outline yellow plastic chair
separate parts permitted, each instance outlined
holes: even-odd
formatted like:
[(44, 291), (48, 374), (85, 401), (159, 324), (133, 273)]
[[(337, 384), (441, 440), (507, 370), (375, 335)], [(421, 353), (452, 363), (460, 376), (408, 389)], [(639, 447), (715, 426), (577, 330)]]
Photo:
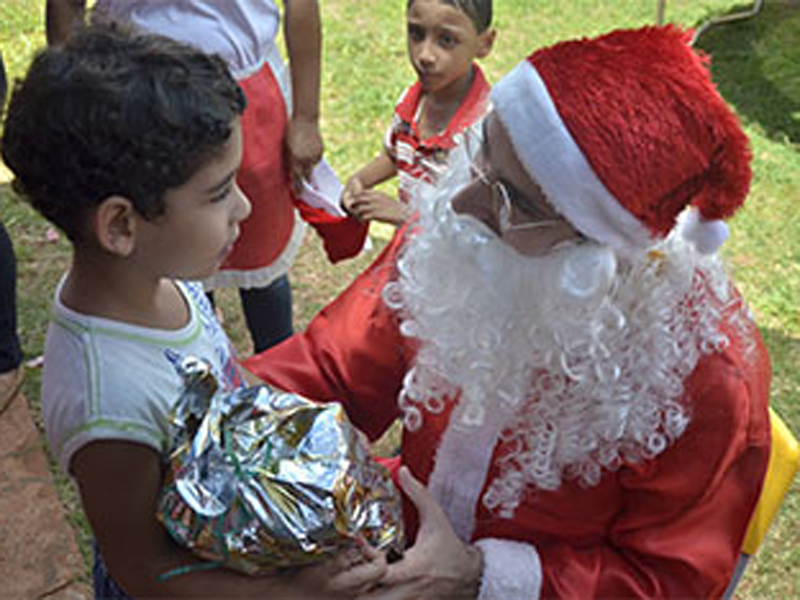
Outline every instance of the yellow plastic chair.
[(770, 407), (771, 438), (771, 448), (767, 471), (761, 495), (749, 524), (735, 573), (723, 597), (728, 599), (733, 597), (733, 593), (742, 576), (751, 556), (756, 553), (762, 542), (766, 533), (791, 485), (800, 465), (800, 445), (779, 416)]

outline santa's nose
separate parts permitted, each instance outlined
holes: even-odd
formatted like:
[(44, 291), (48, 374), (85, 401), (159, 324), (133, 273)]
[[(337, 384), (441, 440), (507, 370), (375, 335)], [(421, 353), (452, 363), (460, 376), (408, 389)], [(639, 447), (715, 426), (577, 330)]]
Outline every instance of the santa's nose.
[(471, 216), (479, 220), (497, 233), (500, 234), (499, 223), (499, 217), (493, 199), (492, 188), (479, 180), (474, 180), (460, 190), (452, 200), (452, 207), (457, 213)]

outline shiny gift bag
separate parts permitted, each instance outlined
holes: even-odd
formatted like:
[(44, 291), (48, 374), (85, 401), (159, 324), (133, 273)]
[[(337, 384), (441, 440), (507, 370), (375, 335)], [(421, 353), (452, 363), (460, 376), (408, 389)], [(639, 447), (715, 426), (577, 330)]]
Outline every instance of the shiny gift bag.
[(173, 436), (166, 479), (159, 501), (158, 517), (176, 541), (204, 559), (250, 574), (263, 574), (282, 567), (301, 566), (327, 557), (336, 551), (353, 547), (360, 538), (379, 550), (402, 551), (403, 537), (400, 498), (387, 470), (372, 459), (365, 438), (351, 425), (339, 403), (316, 404), (295, 394), (277, 392), (265, 385), (225, 393), (219, 392), (217, 382), (207, 363), (187, 358), (178, 367), (185, 380), (185, 388), (172, 413)]

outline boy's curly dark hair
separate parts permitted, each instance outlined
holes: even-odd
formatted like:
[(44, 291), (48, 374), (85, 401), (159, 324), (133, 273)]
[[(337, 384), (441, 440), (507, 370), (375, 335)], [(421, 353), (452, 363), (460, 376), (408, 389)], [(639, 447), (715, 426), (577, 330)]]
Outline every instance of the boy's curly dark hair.
[[(491, 26), (493, 17), (493, 4), (492, 0), (439, 0), (442, 2), (454, 6), (466, 14), (473, 23), (478, 33), (483, 33)], [(415, 0), (408, 0), (407, 5), (409, 9)]]
[(165, 212), (164, 192), (185, 183), (230, 137), (234, 119), (244, 111), (247, 99), (222, 60), (160, 36), (139, 33), (115, 23), (96, 21), (76, 32), (64, 46), (45, 49), (36, 56), (23, 80), (16, 84), (8, 107), (2, 144), (2, 157), (16, 176), (15, 187), (44, 216), (63, 230), (73, 242), (82, 240), (92, 209), (114, 194), (128, 198), (143, 218), (152, 219)]

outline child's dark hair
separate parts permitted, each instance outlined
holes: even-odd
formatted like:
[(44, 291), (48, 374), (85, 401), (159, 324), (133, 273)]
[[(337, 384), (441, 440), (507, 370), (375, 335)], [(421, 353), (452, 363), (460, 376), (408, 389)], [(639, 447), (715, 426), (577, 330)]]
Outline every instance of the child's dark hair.
[(16, 84), (8, 107), (2, 143), (2, 157), (16, 176), (15, 189), (30, 200), (34, 207), (76, 242), (83, 236), (91, 211), (106, 198), (116, 195), (128, 198), (143, 217), (151, 220), (165, 211), (164, 192), (183, 184), (230, 139), (234, 119), (244, 111), (247, 99), (222, 60), (160, 36), (137, 33), (118, 24), (96, 21), (76, 32), (64, 46), (46, 49), (37, 55), (23, 80)]
[(7, 78), (3, 56), (0, 50), (0, 115), (2, 115), (3, 108), (4, 108), (7, 90)]
[[(454, 6), (466, 14), (473, 23), (478, 33), (482, 33), (488, 29), (492, 24), (493, 12), (493, 4), (492, 0), (439, 0), (442, 2)], [(415, 0), (408, 0), (407, 5), (409, 9)]]

